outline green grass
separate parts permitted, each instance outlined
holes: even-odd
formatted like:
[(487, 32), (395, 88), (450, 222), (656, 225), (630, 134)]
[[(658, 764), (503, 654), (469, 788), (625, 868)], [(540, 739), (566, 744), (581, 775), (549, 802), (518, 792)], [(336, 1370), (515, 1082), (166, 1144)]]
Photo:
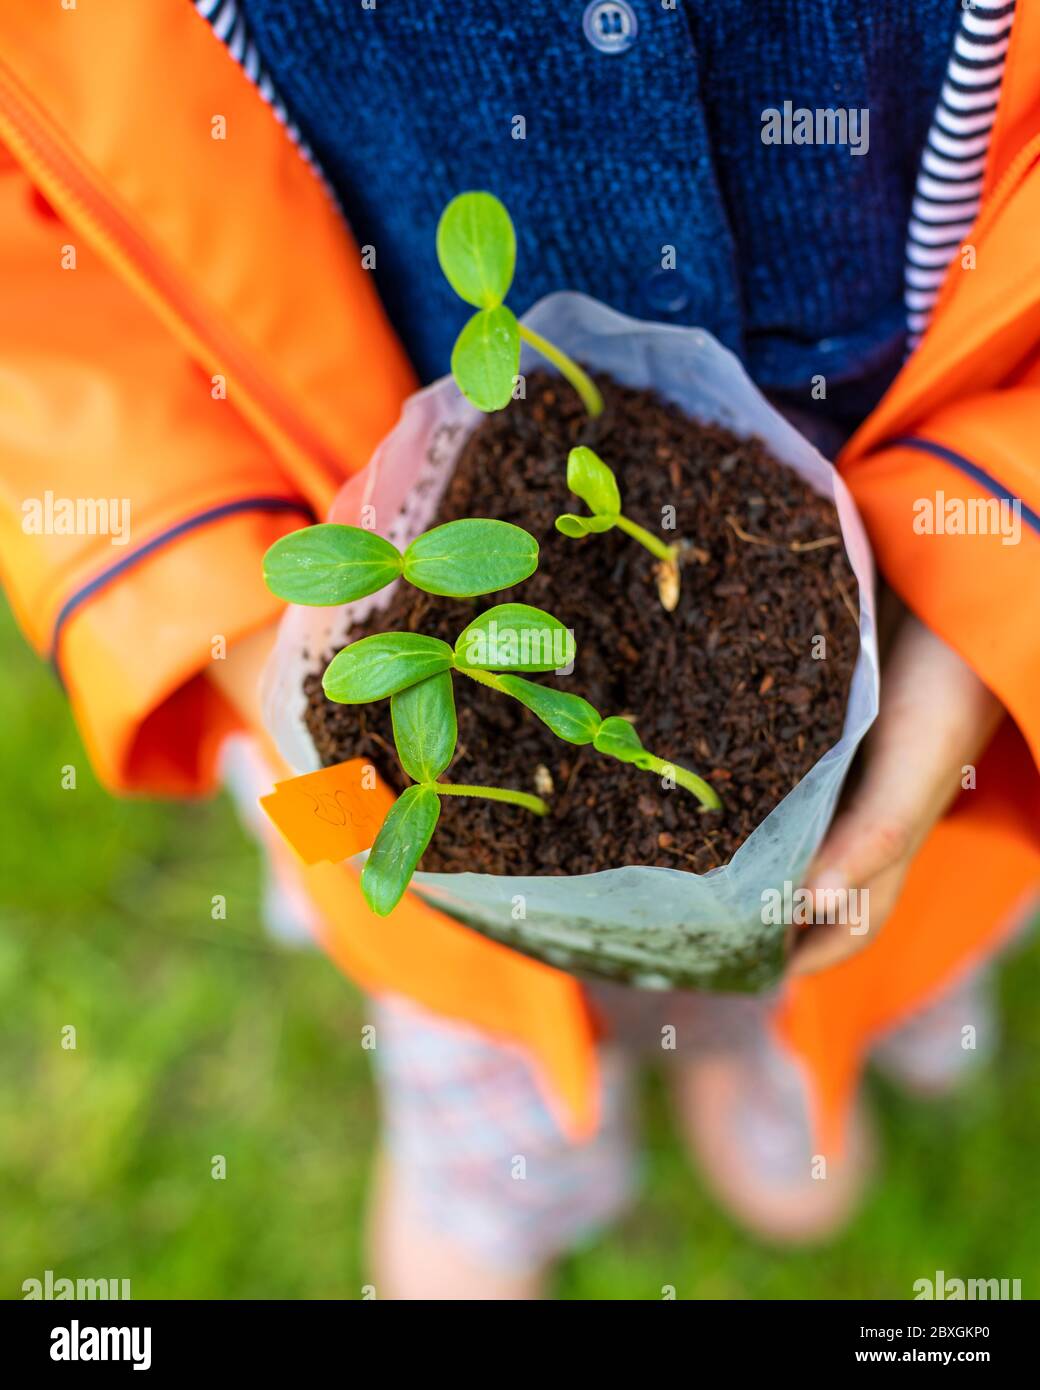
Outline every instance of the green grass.
[[(226, 800), (178, 805), (113, 800), (97, 787), (54, 679), (21, 644), (6, 613), (0, 619), (0, 764), (5, 770), (0, 829), (0, 1297), (20, 1298), (22, 1281), (51, 1269), (59, 1276), (130, 1278), (135, 1298), (357, 1298), (365, 1280), (359, 1246), (366, 1172), (375, 1134), (374, 1102), (359, 1036), (365, 1009), (357, 993), (317, 952), (282, 950), (267, 939), (258, 921), (258, 859)], [(1006, 1037), (998, 1063), (956, 1101), (922, 1108), (872, 1083), (886, 1153), (882, 1175), (865, 1209), (840, 1240), (808, 1254), (769, 1250), (745, 1236), (709, 1201), (675, 1140), (658, 1083), (645, 1087), (648, 1157), (645, 1200), (619, 1227), (566, 1262), (557, 1287), (565, 1299), (655, 1299), (669, 1283), (681, 1298), (908, 1298), (915, 1279), (941, 1268), (951, 1275), (1021, 1278), (1028, 1298), (1040, 1285), (1040, 1210), (1036, 1201), (1040, 955), (1035, 942), (1009, 960), (1001, 975)], [(227, 920), (210, 917), (214, 894), (227, 897)], [(61, 769), (76, 766), (77, 789), (62, 790)], [(211, 1178), (212, 1156), (226, 1157), (227, 1179)], [(65, 1026), (76, 1028), (76, 1050), (60, 1046)]]

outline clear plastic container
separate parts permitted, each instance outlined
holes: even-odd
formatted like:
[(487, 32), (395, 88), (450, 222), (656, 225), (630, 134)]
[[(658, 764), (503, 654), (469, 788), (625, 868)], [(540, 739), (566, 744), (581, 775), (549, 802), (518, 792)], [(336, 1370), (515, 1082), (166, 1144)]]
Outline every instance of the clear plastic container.
[[(758, 990), (774, 984), (782, 969), (789, 927), (763, 921), (764, 892), (798, 883), (829, 825), (848, 765), (878, 709), (878, 667), (872, 558), (862, 523), (846, 487), (830, 463), (763, 397), (734, 356), (704, 330), (641, 322), (621, 315), (582, 295), (560, 292), (537, 303), (523, 320), (581, 362), (632, 387), (651, 388), (695, 417), (764, 441), (772, 453), (836, 506), (849, 559), (860, 586), (860, 650), (851, 685), (842, 736), (747, 838), (729, 863), (703, 875), (639, 864), (576, 877), (417, 873), (411, 887), (440, 910), (497, 941), (569, 972), (659, 989)], [(336, 499), (329, 519), (354, 524), (374, 517), (376, 530), (401, 546), (429, 525), (463, 444), (482, 419), (448, 376), (411, 397), (366, 469), (349, 480)], [(320, 765), (303, 721), (305, 672), (320, 669), (330, 651), (348, 639), (351, 628), (390, 600), (391, 589), (340, 609), (289, 608), (263, 684), (268, 726), (285, 758), (301, 773)], [(521, 371), (547, 366), (525, 347)]]

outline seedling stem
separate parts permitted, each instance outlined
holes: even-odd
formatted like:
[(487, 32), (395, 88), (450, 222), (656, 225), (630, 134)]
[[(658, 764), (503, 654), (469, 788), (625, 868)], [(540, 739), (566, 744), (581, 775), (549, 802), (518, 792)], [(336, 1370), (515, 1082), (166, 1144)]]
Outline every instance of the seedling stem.
[(489, 786), (479, 786), (464, 784), (454, 784), (437, 782), (432, 788), (437, 794), (467, 797), (477, 797), (490, 800), (510, 803), (527, 809), (537, 815), (544, 816), (549, 813), (549, 806), (542, 798), (516, 790)]
[(672, 565), (676, 563), (677, 557), (677, 547), (663, 542), (649, 531), (623, 514), (619, 514), (615, 523), (618, 527), (640, 543), (649, 551), (665, 564)]
[(577, 392), (591, 418), (603, 412), (603, 397), (591, 379), (573, 360), (546, 338), (519, 322), (505, 301), (513, 280), (516, 256), (516, 233), (506, 207), (489, 192), (473, 191), (455, 196), (442, 213), (437, 230), (437, 255), (446, 279), (462, 300), (476, 309), (457, 337), (451, 360), (452, 374), (466, 398), (481, 411), (501, 410), (511, 401), (519, 374), (520, 343), (522, 339), (554, 365)]
[(718, 795), (708, 783), (690, 771), (653, 754), (647, 754), (640, 765), (645, 770), (653, 772), (664, 778), (669, 777), (697, 797), (705, 809), (712, 810), (720, 809), (722, 804)]
[(519, 322), (519, 336), (555, 366), (577, 392), (590, 417), (595, 418), (601, 415), (604, 407), (602, 395), (592, 379), (570, 358), (553, 344), (523, 323)]

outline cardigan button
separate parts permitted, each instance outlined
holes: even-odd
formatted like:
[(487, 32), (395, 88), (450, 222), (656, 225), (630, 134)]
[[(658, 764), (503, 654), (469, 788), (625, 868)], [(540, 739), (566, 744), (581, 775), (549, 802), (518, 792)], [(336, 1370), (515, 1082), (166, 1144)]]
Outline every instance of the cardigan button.
[(676, 314), (686, 309), (690, 302), (690, 286), (681, 272), (675, 269), (659, 268), (647, 278), (644, 288), (644, 300), (649, 308), (660, 313)]
[(636, 14), (626, 0), (593, 0), (585, 10), (583, 18), (583, 31), (590, 44), (599, 51), (606, 54), (619, 54), (628, 50), (634, 43), (638, 30)]

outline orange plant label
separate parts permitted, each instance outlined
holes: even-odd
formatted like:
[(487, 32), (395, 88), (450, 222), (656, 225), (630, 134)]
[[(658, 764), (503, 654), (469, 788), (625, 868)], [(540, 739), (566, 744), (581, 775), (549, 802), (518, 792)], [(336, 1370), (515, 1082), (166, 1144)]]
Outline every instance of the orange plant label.
[(393, 794), (379, 778), (371, 764), (359, 757), (333, 766), (276, 783), (274, 792), (259, 799), (264, 810), (306, 864), (315, 864), (324, 860), (339, 862), (371, 846), (385, 817), (394, 801)]

